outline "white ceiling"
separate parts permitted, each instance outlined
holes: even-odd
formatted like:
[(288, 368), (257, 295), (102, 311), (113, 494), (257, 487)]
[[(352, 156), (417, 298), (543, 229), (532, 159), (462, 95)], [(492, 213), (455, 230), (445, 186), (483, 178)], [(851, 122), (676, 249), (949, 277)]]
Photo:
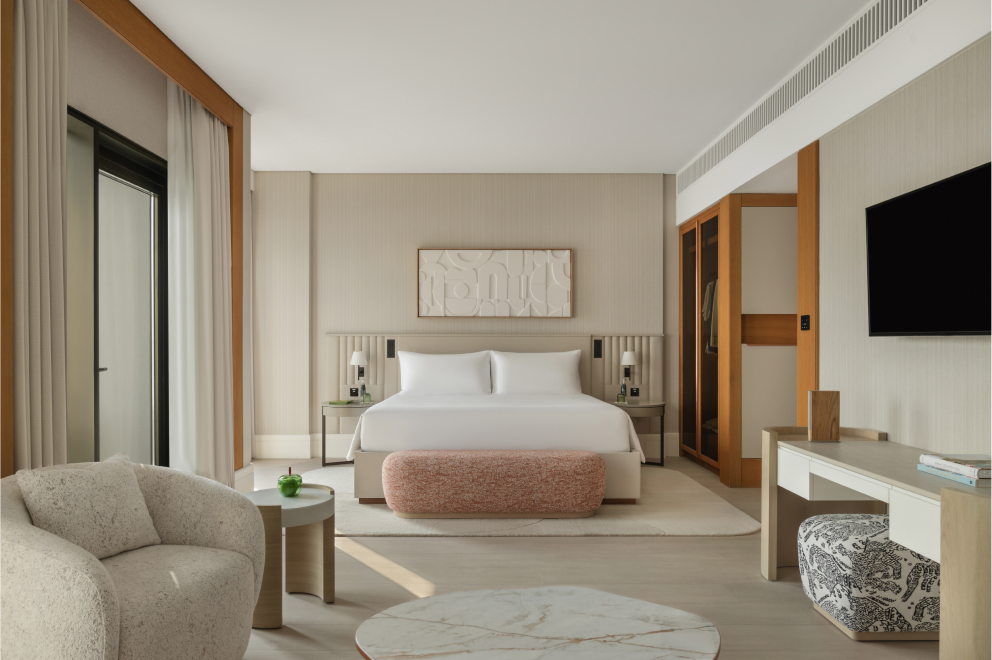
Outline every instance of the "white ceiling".
[(864, 0), (326, 0), (133, 0), (138, 7), (252, 115), (252, 168), (258, 170), (306, 170), (324, 172), (676, 172), (866, 5)]

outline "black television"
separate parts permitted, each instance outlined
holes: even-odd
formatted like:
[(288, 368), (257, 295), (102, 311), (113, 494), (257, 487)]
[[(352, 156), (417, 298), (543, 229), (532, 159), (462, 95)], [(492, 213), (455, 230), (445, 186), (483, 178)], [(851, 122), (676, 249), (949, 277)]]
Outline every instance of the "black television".
[(866, 215), (869, 321), (869, 336), (916, 336), (989, 335), (992, 331), (992, 229), (990, 164), (986, 164), (867, 208)]

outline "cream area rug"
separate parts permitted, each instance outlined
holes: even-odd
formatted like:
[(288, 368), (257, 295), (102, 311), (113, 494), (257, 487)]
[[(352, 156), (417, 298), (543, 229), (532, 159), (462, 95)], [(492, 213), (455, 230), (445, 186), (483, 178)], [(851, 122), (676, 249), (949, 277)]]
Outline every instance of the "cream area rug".
[(353, 493), (353, 466), (333, 466), (303, 473), (303, 482), (328, 485), (335, 489), (335, 522), (337, 537), (389, 536), (441, 537), (448, 536), (545, 536), (730, 536), (752, 534), (760, 529), (759, 522), (680, 472), (657, 467), (641, 467), (642, 496), (635, 505), (604, 505), (589, 519), (407, 519), (396, 517), (385, 504), (359, 504)]

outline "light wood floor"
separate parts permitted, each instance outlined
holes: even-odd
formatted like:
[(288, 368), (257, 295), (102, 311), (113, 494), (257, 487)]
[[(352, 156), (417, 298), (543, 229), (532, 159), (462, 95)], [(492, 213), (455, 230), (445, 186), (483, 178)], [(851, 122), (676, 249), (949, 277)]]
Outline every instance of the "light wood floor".
[[(354, 630), (366, 619), (384, 609), (422, 595), (474, 589), (537, 586), (545, 584), (580, 585), (682, 609), (707, 618), (717, 626), (722, 638), (721, 660), (846, 660), (904, 658), (937, 660), (938, 642), (853, 642), (813, 609), (799, 582), (798, 569), (780, 569), (780, 582), (765, 581), (759, 574), (760, 533), (742, 537), (530, 538), (373, 538), (337, 539), (337, 602), (325, 605), (314, 596), (288, 595), (284, 596), (284, 628), (274, 631), (253, 631), (245, 659), (360, 659), (354, 647)], [(715, 475), (685, 459), (669, 458), (667, 467), (683, 472), (753, 517), (760, 518), (760, 493), (758, 489), (727, 489)], [(256, 488), (269, 487), (289, 464), (298, 473), (319, 467), (319, 458), (308, 461), (256, 460), (255, 467)]]

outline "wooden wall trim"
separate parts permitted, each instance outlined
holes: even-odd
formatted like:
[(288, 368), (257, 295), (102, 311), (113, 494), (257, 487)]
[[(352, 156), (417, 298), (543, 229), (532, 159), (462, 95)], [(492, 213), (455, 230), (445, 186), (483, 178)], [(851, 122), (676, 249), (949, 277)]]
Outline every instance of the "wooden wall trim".
[(14, 473), (13, 382), (14, 378), (13, 359), (14, 332), (13, 313), (13, 176), (13, 56), (14, 0), (0, 0), (0, 477), (6, 477)]
[(797, 322), (795, 314), (742, 314), (741, 328), (741, 340), (743, 344), (755, 346), (795, 346), (797, 342)]
[(742, 461), (742, 480), (741, 487), (746, 488), (761, 488), (762, 462), (762, 458), (744, 458)]
[[(128, 0), (76, 0), (105, 25), (228, 126), (231, 227), (233, 412), (234, 470), (244, 467), (243, 444), (243, 364), (241, 359), (243, 340), (243, 235), (243, 108)], [(12, 192), (13, 24), (13, 0), (0, 0), (2, 23), (0, 34), (0, 76), (0, 140), (3, 154), (0, 163), (0, 299), (0, 438), (0, 477), (13, 473), (13, 335)]]
[(741, 380), (742, 360), (741, 327), (741, 195), (736, 194), (725, 197), (720, 203), (718, 253), (719, 266), (718, 301), (718, 360), (720, 376), (718, 382), (718, 413), (720, 422), (718, 431), (720, 478), (723, 484), (730, 487), (741, 487), (741, 426), (742, 404)]
[[(798, 257), (797, 344), (797, 425), (807, 424), (808, 405), (808, 390), (819, 390), (819, 209), (820, 205), (819, 176), (819, 142), (815, 141), (798, 152), (798, 186), (797, 205), (798, 227)], [(802, 315), (810, 315), (810, 331), (801, 331), (800, 325)]]
[(744, 207), (793, 207), (797, 206), (797, 194), (773, 193), (751, 193), (741, 195), (741, 205)]
[(76, 0), (123, 40), (230, 127), (240, 124), (243, 119), (241, 106), (229, 95), (135, 6), (127, 0)]

